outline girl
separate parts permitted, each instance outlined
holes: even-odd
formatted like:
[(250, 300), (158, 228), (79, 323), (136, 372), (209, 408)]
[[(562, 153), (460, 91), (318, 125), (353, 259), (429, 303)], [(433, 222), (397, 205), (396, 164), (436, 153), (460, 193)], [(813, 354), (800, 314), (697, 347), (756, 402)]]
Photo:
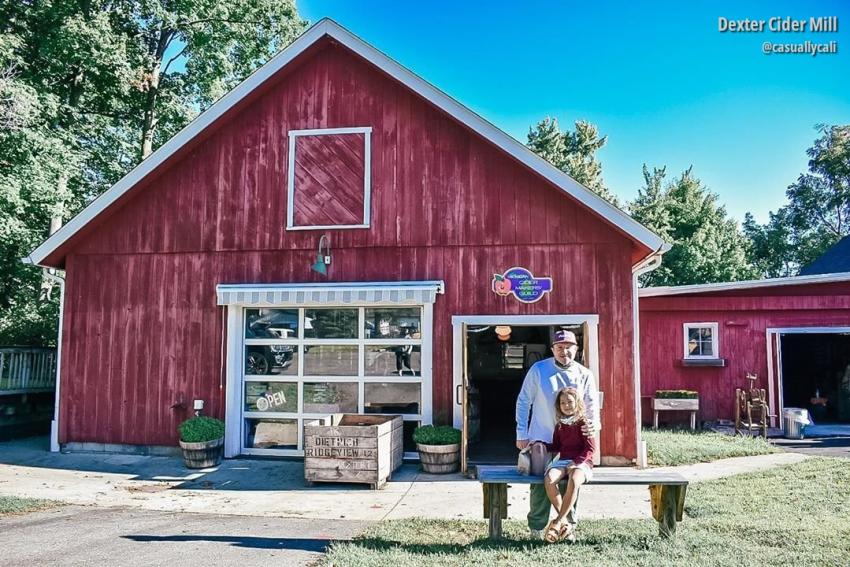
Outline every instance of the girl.
[[(558, 421), (554, 431), (552, 443), (545, 444), (548, 450), (560, 455), (551, 463), (544, 477), (544, 487), (548, 496), (558, 515), (546, 528), (545, 539), (550, 543), (566, 539), (575, 541), (574, 525), (567, 520), (568, 513), (575, 505), (579, 487), (591, 478), (593, 458), (596, 448), (594, 438), (583, 435), (582, 426), (586, 419), (584, 404), (575, 388), (563, 388), (557, 393), (555, 401), (555, 411)], [(566, 492), (562, 498), (558, 486), (559, 482), (564, 479), (568, 479)]]

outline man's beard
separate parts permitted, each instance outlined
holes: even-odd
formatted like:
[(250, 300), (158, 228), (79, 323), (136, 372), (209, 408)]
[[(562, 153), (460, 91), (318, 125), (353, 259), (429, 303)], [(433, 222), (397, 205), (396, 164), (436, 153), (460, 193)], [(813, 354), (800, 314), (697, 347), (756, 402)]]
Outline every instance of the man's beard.
[(561, 363), (556, 357), (555, 360), (556, 365), (562, 368), (566, 368), (570, 366), (574, 361), (574, 359), (567, 356), (565, 356), (565, 362)]

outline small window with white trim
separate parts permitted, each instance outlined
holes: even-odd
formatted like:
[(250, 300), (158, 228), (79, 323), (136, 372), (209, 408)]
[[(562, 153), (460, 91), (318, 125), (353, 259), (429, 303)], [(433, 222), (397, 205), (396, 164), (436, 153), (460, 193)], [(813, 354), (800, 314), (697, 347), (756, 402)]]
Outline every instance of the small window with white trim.
[(287, 230), (302, 230), (336, 228), (368, 228), (370, 224), (371, 172), (371, 127), (342, 128), (299, 130), (289, 130), (287, 190)]
[(703, 323), (684, 323), (684, 359), (715, 359), (719, 358), (718, 343), (718, 323), (714, 322), (707, 322)]

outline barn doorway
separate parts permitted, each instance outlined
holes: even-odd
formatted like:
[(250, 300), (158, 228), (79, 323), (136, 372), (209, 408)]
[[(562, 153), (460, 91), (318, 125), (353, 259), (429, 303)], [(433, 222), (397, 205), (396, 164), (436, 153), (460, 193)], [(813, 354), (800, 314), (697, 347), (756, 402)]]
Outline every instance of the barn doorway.
[(591, 368), (595, 376), (598, 371), (596, 357), (596, 316), (526, 317), (513, 316), (498, 318), (471, 317), (462, 324), (455, 320), (456, 346), (462, 349), (456, 352), (455, 373), (457, 398), (455, 425), (463, 428), (465, 447), (462, 457), (465, 469), (468, 464), (514, 464), (517, 458), (515, 412), (516, 401), (528, 369), (539, 360), (551, 357), (552, 339), (556, 330), (567, 329), (576, 333), (579, 348), (577, 361)]
[(850, 333), (828, 333), (782, 333), (780, 342), (781, 366), (782, 407), (807, 408), (816, 425), (835, 424), (850, 424)]

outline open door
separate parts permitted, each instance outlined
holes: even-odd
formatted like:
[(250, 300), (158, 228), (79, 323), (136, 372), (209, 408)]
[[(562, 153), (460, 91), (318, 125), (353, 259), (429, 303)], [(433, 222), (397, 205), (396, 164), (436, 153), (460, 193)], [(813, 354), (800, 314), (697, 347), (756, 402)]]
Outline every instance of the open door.
[[(782, 395), (781, 348), (781, 333), (774, 331), (768, 331), (767, 335), (768, 365), (768, 403), (770, 411), (769, 426), (776, 427), (777, 416), (781, 416), (782, 409), (781, 405)], [(783, 420), (779, 419), (778, 427), (783, 428)]]
[(463, 419), (462, 428), (461, 453), (461, 472), (465, 474), (467, 471), (467, 453), (469, 437), (468, 394), (469, 388), (468, 365), (467, 330), (467, 325), (463, 323), (462, 328), (463, 343), (462, 346), (462, 361), (463, 365), (462, 376), (462, 382), (460, 385), (460, 394), (458, 402), (461, 406)]

